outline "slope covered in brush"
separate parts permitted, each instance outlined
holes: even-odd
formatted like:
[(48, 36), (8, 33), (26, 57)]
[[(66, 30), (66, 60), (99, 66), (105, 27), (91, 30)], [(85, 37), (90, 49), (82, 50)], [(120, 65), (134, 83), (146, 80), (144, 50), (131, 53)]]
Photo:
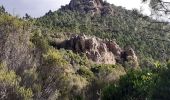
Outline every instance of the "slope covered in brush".
[[(6, 100), (14, 99), (19, 100), (99, 100), (97, 99), (106, 100), (114, 100), (112, 99), (120, 100), (125, 99), (129, 100), (136, 99), (151, 99), (151, 100), (164, 98), (169, 99), (169, 80), (170, 64), (162, 65), (158, 61), (151, 65), (145, 62), (144, 63), (149, 65), (139, 64), (147, 68), (135, 68), (131, 65), (138, 65), (137, 60), (137, 56), (139, 56), (139, 61), (144, 62), (141, 60), (166, 60), (169, 56), (169, 45), (168, 41), (169, 37), (169, 25), (166, 23), (158, 23), (154, 20), (140, 14), (136, 10), (130, 11), (126, 10), (120, 7), (117, 7), (101, 0), (72, 0), (69, 5), (63, 6), (60, 10), (53, 12), (49, 12), (43, 17), (36, 19), (32, 19), (28, 16), (24, 18), (18, 18), (9, 14), (5, 11), (4, 7), (0, 7), (0, 98)], [(126, 51), (125, 47), (133, 47)], [(80, 36), (82, 32), (87, 35)]]
[[(106, 64), (95, 64), (90, 62), (90, 61), (84, 53), (76, 53), (71, 50), (59, 49), (53, 47), (53, 46), (49, 45), (52, 32), (47, 29), (40, 28), (34, 25), (34, 19), (26, 19), (18, 18), (9, 14), (0, 8), (0, 98), (4, 100), (9, 100), (13, 99), (20, 100), (45, 100), (43, 99), (58, 100), (80, 99), (82, 98), (88, 100), (95, 99), (99, 98), (97, 91), (104, 87), (106, 83), (113, 82), (117, 80), (126, 73), (125, 68), (120, 65)], [(97, 87), (93, 87), (94, 84)]]
[(101, 0), (71, 0), (69, 4), (56, 11), (52, 12), (50, 11), (45, 15), (42, 17), (37, 19), (36, 23), (39, 27), (40, 26), (46, 27), (56, 31), (63, 32), (83, 33), (97, 36), (103, 38), (112, 39), (116, 39), (116, 40), (121, 46), (125, 46), (129, 45), (134, 48), (140, 58), (142, 62), (147, 60), (152, 61), (157, 60), (161, 61), (165, 61), (169, 58), (170, 54), (169, 47), (170, 46), (169, 41), (169, 28), (170, 26), (166, 23), (157, 22), (157, 21), (150, 18), (141, 14), (136, 10), (135, 9), (131, 11), (114, 5)]

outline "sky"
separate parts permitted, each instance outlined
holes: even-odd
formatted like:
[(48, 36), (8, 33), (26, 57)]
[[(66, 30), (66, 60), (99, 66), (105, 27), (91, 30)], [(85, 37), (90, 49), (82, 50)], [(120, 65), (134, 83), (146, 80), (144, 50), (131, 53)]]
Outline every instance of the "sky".
[[(70, 0), (0, 0), (0, 5), (3, 5), (6, 9), (9, 12), (14, 15), (20, 16), (20, 17), (25, 15), (25, 13), (27, 13), (33, 17), (38, 17), (42, 16), (47, 12), (50, 10), (54, 11), (60, 8), (61, 6), (62, 5), (69, 4)], [(141, 4), (141, 0), (105, 0), (108, 2), (112, 4), (114, 4), (118, 6), (122, 6), (126, 8), (127, 9), (132, 9), (134, 8), (141, 9), (141, 6), (144, 14), (149, 14), (149, 7), (145, 4)]]

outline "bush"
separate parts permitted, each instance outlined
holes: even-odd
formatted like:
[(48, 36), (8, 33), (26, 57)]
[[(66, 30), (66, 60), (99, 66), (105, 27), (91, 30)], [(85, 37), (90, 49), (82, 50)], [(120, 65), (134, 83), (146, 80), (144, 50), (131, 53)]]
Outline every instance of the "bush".
[(81, 66), (79, 70), (77, 70), (77, 73), (83, 77), (87, 78), (88, 80), (92, 80), (94, 77), (94, 75), (92, 71), (88, 68), (84, 66)]
[(46, 64), (51, 65), (52, 64), (53, 65), (64, 66), (68, 64), (68, 63), (64, 58), (63, 60), (63, 56), (59, 51), (51, 49), (51, 50), (48, 51), (46, 55), (45, 53), (43, 56), (45, 60)]
[(48, 43), (47, 38), (46, 38), (41, 34), (41, 30), (39, 29), (35, 29), (37, 30), (32, 30), (33, 35), (31, 39), (31, 42), (38, 48), (40, 52), (45, 53), (50, 49), (48, 48), (50, 48)]
[(149, 98), (150, 97), (152, 88), (155, 86), (154, 79), (155, 75), (150, 72), (146, 71), (130, 71), (126, 74), (128, 75), (122, 76), (117, 85), (113, 84), (106, 87), (106, 89), (105, 87), (103, 91), (102, 98), (104, 100), (139, 100), (140, 99), (144, 100)]
[(3, 14), (0, 13), (0, 25), (1, 28), (0, 29), (2, 29), (4, 33), (5, 31), (7, 33), (12, 31), (13, 33), (14, 31), (17, 32), (20, 30), (23, 30), (24, 31), (30, 28), (30, 27), (32, 23), (27, 21), (24, 21), (20, 19), (9, 15), (5, 13), (1, 13)]
[(86, 55), (84, 54), (79, 55), (81, 54), (77, 54), (70, 50), (62, 50), (64, 49), (60, 50), (62, 54), (63, 54), (65, 59), (71, 64), (74, 66), (77, 66), (75, 65), (80, 66), (84, 66), (88, 67), (90, 63)]
[(9, 99), (7, 100), (16, 99), (18, 100), (19, 99), (25, 100), (32, 99), (33, 93), (32, 95), (32, 90), (28, 88), (27, 90), (25, 87), (20, 86), (21, 77), (20, 79), (20, 77), (16, 75), (14, 71), (9, 71), (7, 67), (3, 64), (0, 64), (0, 92), (1, 90), (0, 97), (2, 99)]
[(92, 66), (91, 70), (99, 80), (103, 80), (105, 82), (113, 81), (114, 79), (114, 81), (118, 80), (120, 76), (124, 75), (126, 73), (123, 67), (118, 65), (114, 65), (104, 64), (96, 64)]
[(170, 63), (167, 64), (167, 68), (165, 71), (165, 69), (161, 72), (159, 73), (159, 77), (157, 77), (156, 85), (153, 89), (153, 92), (151, 98), (153, 100), (157, 99), (158, 100), (169, 100), (170, 98), (170, 94), (169, 96), (170, 90)]

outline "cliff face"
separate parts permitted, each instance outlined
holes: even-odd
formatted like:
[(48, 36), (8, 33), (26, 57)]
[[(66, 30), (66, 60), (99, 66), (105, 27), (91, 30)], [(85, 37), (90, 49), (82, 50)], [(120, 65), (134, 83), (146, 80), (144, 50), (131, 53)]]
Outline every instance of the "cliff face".
[(76, 35), (69, 39), (55, 45), (59, 48), (63, 48), (67, 49), (72, 50), (75, 52), (80, 53), (85, 53), (89, 59), (93, 61), (94, 63), (101, 64), (114, 64), (118, 63), (122, 64), (126, 62), (134, 62), (130, 65), (133, 67), (137, 67), (138, 66), (138, 62), (137, 57), (133, 49), (131, 48), (122, 49), (115, 41), (103, 40), (99, 38), (95, 37), (88, 36), (84, 35), (80, 36), (81, 35)]

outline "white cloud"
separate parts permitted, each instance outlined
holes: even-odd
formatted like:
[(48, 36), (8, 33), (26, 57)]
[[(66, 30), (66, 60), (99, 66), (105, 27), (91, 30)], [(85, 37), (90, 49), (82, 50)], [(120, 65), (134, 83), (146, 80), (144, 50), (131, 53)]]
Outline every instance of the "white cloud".
[(140, 1), (142, 0), (105, 0), (107, 1), (118, 6), (122, 6), (126, 8), (126, 9), (130, 9), (130, 10), (134, 8), (135, 8), (139, 10), (143, 10), (143, 13), (149, 15), (150, 14), (150, 10), (147, 2), (146, 4), (145, 4)]
[(140, 0), (106, 0), (109, 2), (119, 6), (123, 6), (127, 8), (128, 9), (136, 8), (140, 8), (140, 2), (141, 4)]

